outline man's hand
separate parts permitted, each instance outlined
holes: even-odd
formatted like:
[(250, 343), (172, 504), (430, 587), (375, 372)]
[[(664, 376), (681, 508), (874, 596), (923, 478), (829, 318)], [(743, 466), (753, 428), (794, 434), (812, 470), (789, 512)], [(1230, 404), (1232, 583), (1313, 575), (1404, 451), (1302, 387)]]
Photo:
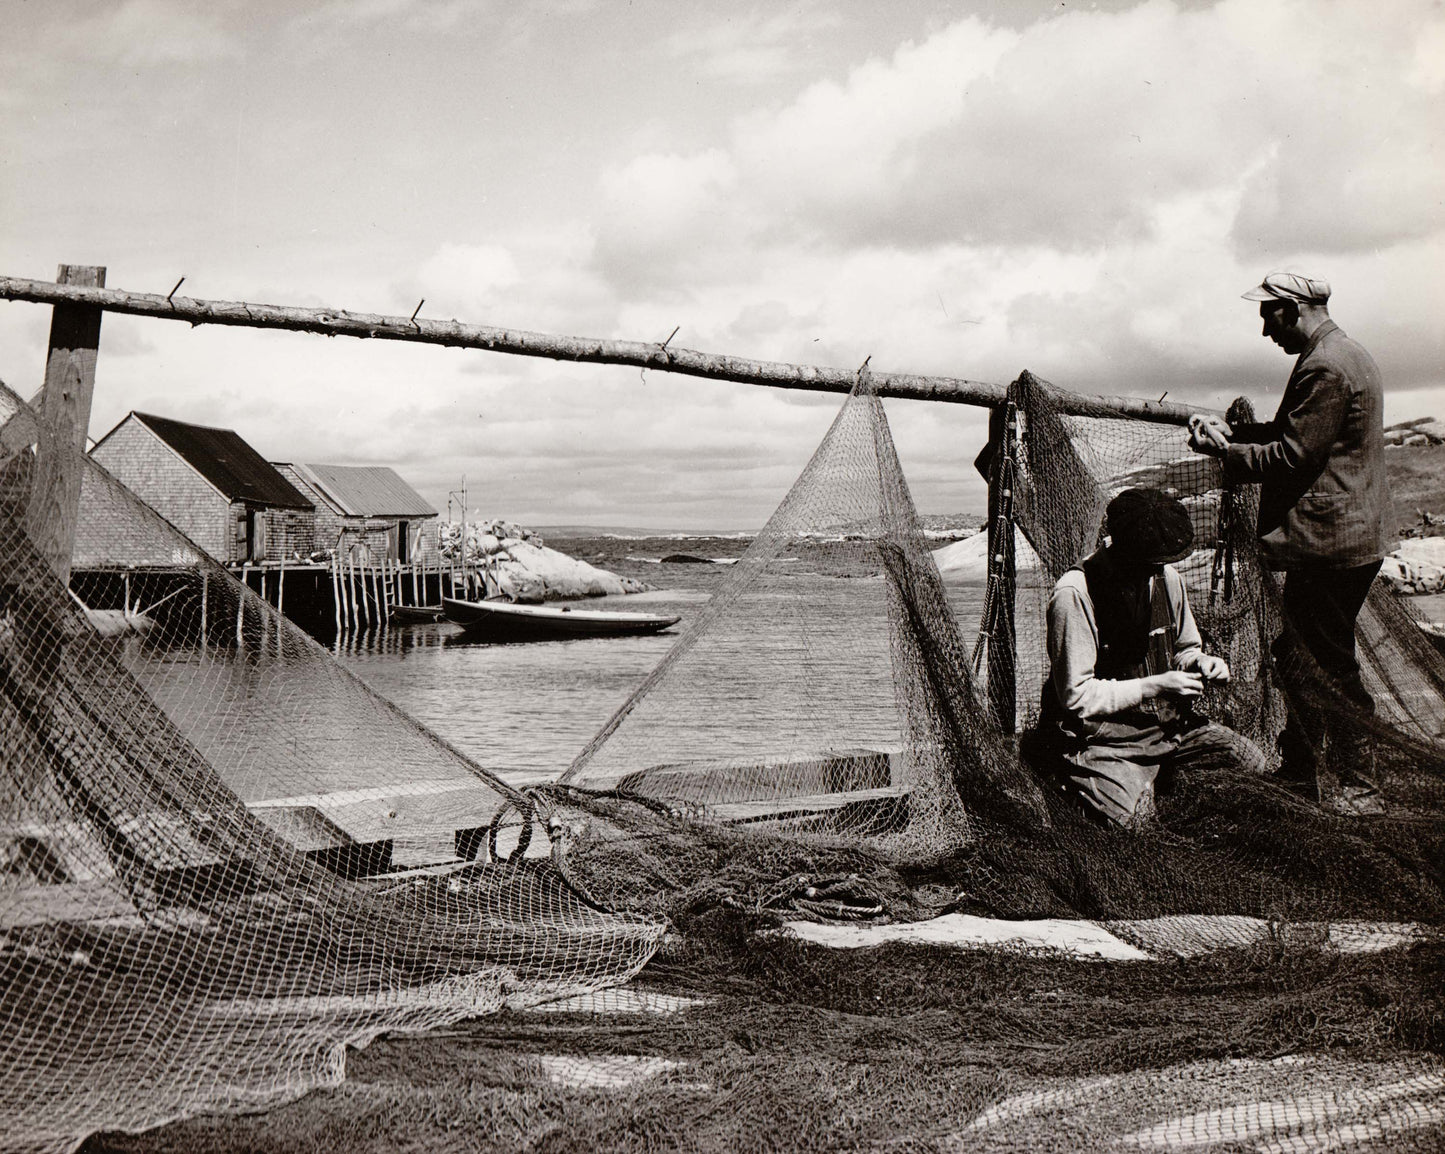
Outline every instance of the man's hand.
[(1231, 433), (1230, 426), (1222, 419), (1213, 415), (1194, 414), (1189, 418), (1189, 445), (1194, 451), (1215, 456), (1221, 455), (1227, 450)]
[(1178, 697), (1189, 697), (1198, 696), (1203, 691), (1203, 678), (1197, 673), (1174, 670), (1143, 678), (1144, 696), (1146, 700), (1158, 697), (1165, 694)]
[(1206, 682), (1214, 682), (1227, 683), (1230, 679), (1230, 671), (1226, 661), (1218, 656), (1208, 655), (1200, 655), (1196, 665), (1196, 670)]

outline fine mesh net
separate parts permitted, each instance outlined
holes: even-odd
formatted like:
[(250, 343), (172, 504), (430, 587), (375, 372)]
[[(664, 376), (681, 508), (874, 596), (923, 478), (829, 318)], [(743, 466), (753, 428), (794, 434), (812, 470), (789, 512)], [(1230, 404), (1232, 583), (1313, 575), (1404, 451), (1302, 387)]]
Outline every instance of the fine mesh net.
[(562, 775), (560, 783), (664, 803), (723, 824), (784, 826), (801, 837), (854, 839), (900, 857), (928, 857), (965, 836), (971, 817), (1043, 821), (1042, 798), (1012, 757), (976, 738), (990, 724), (972, 688), (968, 653), (938, 571), (929, 556), (881, 407), (864, 376), (793, 488), (689, 631)]
[[(1445, 907), (1443, 660), (1410, 613), (1387, 593), (1373, 591), (1359, 629), (1374, 715), (1353, 708), (1290, 639), (1281, 614), (1278, 578), (1263, 567), (1253, 544), (1255, 492), (1225, 488), (1216, 461), (1190, 452), (1182, 428), (1057, 407), (1053, 388), (1024, 376), (994, 429), (1017, 428), (1017, 452), (1002, 475), (1011, 501), (986, 563), (991, 579), (941, 577), (916, 524), (878, 400), (860, 383), (802, 476), (706, 613), (575, 761), (550, 801), (579, 811), (574, 881), (604, 902), (653, 903), (687, 926), (715, 907), (782, 916), (913, 921), (942, 913), (1050, 921), (1017, 931), (1025, 943), (1095, 927), (1137, 953), (1088, 983), (1040, 991), (1048, 966), (1015, 954), (970, 977), (971, 1036), (922, 1042), (999, 1066), (998, 1080), (962, 1125), (906, 1123), (887, 1142), (953, 1149), (1156, 1147), (1323, 1149), (1435, 1148), (1444, 1115), (1438, 998), (1413, 951), (1438, 960)], [(1055, 579), (1100, 544), (1102, 510), (1113, 493), (1139, 485), (1172, 490), (1190, 509), (1198, 550), (1180, 565), (1208, 650), (1230, 660), (1232, 681), (1207, 693), (1202, 713), (1237, 734), (1239, 744), (1160, 783), (1155, 816), (1127, 830), (1087, 818), (1019, 755), (1019, 736), (1037, 723), (1046, 668), (1045, 607)], [(1398, 991), (1398, 1028), (1301, 1028), (1308, 1015), (1332, 1016), (1330, 958), (1366, 955), (1351, 981)], [(1342, 812), (1328, 767), (1345, 741), (1375, 759), (1383, 813)], [(1321, 774), (1310, 792), (1276, 779), (1276, 740), (1291, 710), (1317, 735)], [(1263, 1014), (1262, 992), (1299, 979), (1298, 1000), (1270, 1039), (1238, 1032)], [(792, 574), (792, 561), (831, 536), (839, 573)], [(1172, 1008), (1146, 1032), (1136, 1005), (1157, 1002), (1159, 981), (1172, 982)], [(1020, 1049), (1057, 1037), (1059, 1065), (1025, 1060)], [(961, 612), (978, 613), (982, 632), (971, 653), (956, 622)], [(897, 987), (925, 979), (897, 954)], [(1341, 1104), (1339, 1085), (1352, 1079), (1369, 1089)], [(1246, 744), (1263, 753), (1263, 767), (1230, 755)], [(790, 725), (762, 725), (775, 709)]]
[[(108, 577), (94, 574), (69, 591), (37, 548), (32, 486), (39, 459), (25, 442), (35, 416), (8, 391), (0, 401), (10, 450), (0, 464), (0, 1003), (0, 1147), (67, 1150), (93, 1129), (139, 1129), (201, 1110), (258, 1108), (343, 1076), (342, 1049), (394, 1029), (417, 1029), (626, 980), (652, 955), (663, 929), (657, 920), (603, 913), (577, 898), (546, 853), (504, 852), (530, 809), (521, 795), (392, 708), (84, 456), (67, 463), (82, 476), (79, 557), (95, 527), (147, 575), (109, 578), (126, 589), (125, 609), (91, 609)], [(426, 871), (406, 871), (409, 860), (451, 864)]]
[[(975, 866), (970, 891), (994, 913), (1020, 917), (1043, 911), (1123, 918), (1200, 915), (1439, 920), (1441, 900), (1442, 660), (1411, 616), (1386, 594), (1373, 594), (1361, 628), (1379, 711), (1368, 717), (1348, 705), (1282, 629), (1275, 576), (1262, 567), (1250, 539), (1253, 494), (1225, 491), (1215, 460), (1190, 453), (1182, 429), (1107, 415), (1061, 415), (1051, 387), (1025, 376), (1012, 390), (1020, 447), (1013, 465), (1017, 572), (1001, 573), (995, 548), (987, 590), (942, 581), (919, 531), (879, 401), (863, 377), (805, 471), (707, 610), (575, 760), (559, 784), (606, 801), (610, 820), (626, 805), (645, 826), (659, 815), (685, 818), (694, 841), (724, 829), (914, 865), (964, 853)], [(1196, 553), (1180, 564), (1208, 650), (1230, 659), (1234, 680), (1205, 695), (1204, 714), (1259, 751), (1272, 751), (1287, 711), (1332, 720), (1321, 748), (1321, 783), (1311, 799), (1223, 752), (1171, 783), (1160, 783), (1160, 820), (1127, 840), (1081, 822), (1017, 751), (1017, 734), (1036, 722), (1046, 665), (1045, 606), (1054, 580), (1100, 542), (1100, 517), (1110, 495), (1143, 484), (1181, 496), (1195, 521)], [(1365, 735), (1378, 766), (1387, 819), (1344, 823), (1329, 805), (1328, 745)], [(962, 641), (955, 604), (996, 623), (972, 652)], [(815, 558), (810, 575), (793, 572), (793, 562), (820, 542), (849, 565), (834, 576)]]
[[(8, 860), (4, 1048), (24, 1074), (0, 1098), (27, 1142), (135, 1125), (209, 1106), (244, 1108), (338, 1076), (339, 1043), (621, 980), (649, 960), (666, 919), (679, 930), (642, 978), (704, 1001), (680, 1026), (559, 1027), (569, 1046), (633, 1047), (644, 1032), (666, 1061), (688, 1062), (720, 1039), (711, 1073), (728, 1108), (682, 1081), (611, 1103), (590, 1099), (573, 1138), (601, 1149), (676, 1129), (693, 1148), (736, 1149), (738, 1117), (783, 1149), (1437, 1149), (1445, 1120), (1440, 947), (1445, 911), (1441, 657), (1399, 602), (1373, 592), (1359, 630), (1374, 713), (1351, 706), (1289, 641), (1276, 580), (1254, 555), (1252, 491), (1225, 489), (1213, 461), (1189, 453), (1181, 429), (1055, 406), (1055, 391), (1025, 375), (997, 419), (995, 537), (984, 569), (941, 574), (920, 531), (880, 402), (864, 377), (775, 516), (669, 654), (550, 788), (521, 797), (391, 710), (94, 470), (85, 501), (137, 517), (137, 550), (167, 549), (189, 592), (130, 587), (150, 630), (105, 640), (37, 559), (19, 517), (29, 455), (7, 465), (5, 728)], [(1209, 650), (1228, 657), (1235, 677), (1202, 707), (1277, 763), (1276, 738), (1293, 710), (1323, 769), (1311, 794), (1228, 761), (1194, 767), (1160, 790), (1154, 820), (1123, 830), (1087, 820), (1019, 755), (1019, 736), (1037, 722), (1046, 661), (1043, 608), (1054, 579), (1096, 546), (1108, 496), (1132, 485), (1172, 488), (1190, 507), (1200, 550), (1181, 567)], [(465, 817), (485, 836), (535, 813), (548, 824), (553, 852), (360, 881), (389, 827), (452, 837)], [(862, 963), (769, 932), (781, 917), (899, 929), (940, 915), (1017, 927), (978, 954), (896, 945)], [(1332, 751), (1369, 747), (1385, 812), (1350, 816), (1333, 806)], [(470, 1037), (525, 1052), (548, 1033), (504, 1022)], [(1107, 963), (1053, 948), (1051, 933), (1077, 944), (1093, 932)], [(436, 855), (395, 837), (395, 865)]]

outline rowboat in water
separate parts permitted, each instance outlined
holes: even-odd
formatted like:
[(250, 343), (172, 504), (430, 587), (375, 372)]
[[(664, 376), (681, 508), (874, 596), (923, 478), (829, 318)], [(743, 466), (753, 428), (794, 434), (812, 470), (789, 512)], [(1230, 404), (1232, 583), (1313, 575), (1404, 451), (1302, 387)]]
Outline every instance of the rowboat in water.
[(412, 606), (398, 605), (391, 608), (390, 621), (396, 624), (418, 624), (433, 623), (443, 620), (445, 616), (443, 607), (439, 605), (433, 606)]
[(446, 619), (461, 626), (472, 636), (491, 639), (522, 640), (587, 636), (650, 634), (661, 631), (677, 623), (681, 617), (646, 613), (573, 608), (569, 606), (525, 605), (502, 601), (467, 601), (442, 598)]

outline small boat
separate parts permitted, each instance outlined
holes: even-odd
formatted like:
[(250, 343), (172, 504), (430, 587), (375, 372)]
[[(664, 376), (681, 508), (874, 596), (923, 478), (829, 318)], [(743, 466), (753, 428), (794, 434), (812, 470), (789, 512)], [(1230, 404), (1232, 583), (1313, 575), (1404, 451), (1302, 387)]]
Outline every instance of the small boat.
[(395, 624), (417, 624), (438, 622), (445, 618), (445, 612), (443, 606), (414, 606), (396, 605), (391, 608), (390, 619)]
[(649, 634), (661, 631), (677, 623), (681, 617), (646, 613), (572, 608), (568, 606), (527, 605), (501, 601), (465, 601), (443, 598), (443, 607), (447, 620), (460, 625), (472, 636), (503, 640), (524, 640), (588, 636)]

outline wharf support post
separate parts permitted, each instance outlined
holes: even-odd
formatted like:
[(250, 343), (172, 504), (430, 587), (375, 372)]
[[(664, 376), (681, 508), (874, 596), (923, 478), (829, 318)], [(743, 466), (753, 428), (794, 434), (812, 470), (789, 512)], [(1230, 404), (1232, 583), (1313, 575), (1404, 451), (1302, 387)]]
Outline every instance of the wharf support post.
[(991, 408), (988, 443), (975, 464), (988, 480), (987, 581), (980, 633), (974, 652), (975, 673), (985, 673), (988, 701), (1002, 732), (1011, 735), (1017, 732), (1016, 645), (1015, 620), (1016, 575), (1014, 498), (1018, 477), (1018, 446), (1019, 422), (1017, 398), (1018, 382), (1012, 383), (1004, 403)]

